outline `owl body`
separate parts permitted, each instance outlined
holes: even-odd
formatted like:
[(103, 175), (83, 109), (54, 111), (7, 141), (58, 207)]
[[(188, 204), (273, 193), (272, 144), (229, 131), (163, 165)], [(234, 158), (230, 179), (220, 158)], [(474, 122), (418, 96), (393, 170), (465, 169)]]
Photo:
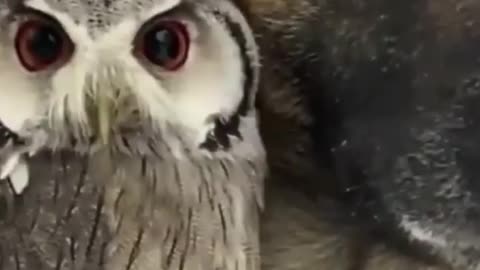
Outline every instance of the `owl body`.
[[(254, 105), (258, 82), (258, 54), (253, 35), (242, 14), (231, 1), (181, 1), (173, 0), (151, 1), (51, 1), (47, 0), (15, 1), (0, 1), (0, 82), (9, 88), (1, 88), (0, 119), (8, 130), (23, 141), (12, 145), (19, 151), (4, 154), (7, 159), (18, 154), (29, 165), (29, 187), (21, 195), (22, 205), (17, 205), (18, 197), (7, 202), (6, 214), (14, 206), (13, 216), (9, 216), (0, 224), (3, 243), (16, 242), (15, 246), (2, 245), (2, 269), (236, 269), (259, 269), (258, 217), (263, 205), (263, 179), (266, 172), (265, 154), (258, 130)], [(10, 174), (11, 182), (16, 183), (15, 175)]]

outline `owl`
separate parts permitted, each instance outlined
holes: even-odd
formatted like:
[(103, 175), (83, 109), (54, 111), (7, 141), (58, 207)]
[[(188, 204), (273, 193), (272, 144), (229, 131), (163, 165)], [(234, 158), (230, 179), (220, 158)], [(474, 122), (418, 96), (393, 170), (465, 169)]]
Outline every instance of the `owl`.
[[(19, 232), (26, 223), (33, 224), (29, 229), (33, 237), (15, 242), (22, 248), (9, 248), (3, 251), (2, 269), (21, 267), (28, 269), (94, 269), (100, 265), (105, 269), (259, 269), (258, 217), (263, 206), (263, 181), (266, 171), (265, 151), (259, 134), (255, 99), (259, 77), (259, 56), (253, 34), (236, 3), (228, 0), (101, 0), (0, 0), (0, 117), (2, 138), (0, 156), (2, 178), (9, 178), (16, 193), (29, 197), (27, 184), (33, 186), (53, 180), (55, 184), (40, 195), (58, 199), (53, 210), (42, 204), (38, 217), (15, 227)], [(69, 206), (68, 199), (78, 199), (93, 189), (100, 195), (84, 203), (96, 207), (94, 217), (77, 218), (83, 213), (78, 205)], [(99, 260), (93, 262), (91, 251), (97, 245)], [(54, 176), (59, 168), (67, 171), (80, 168), (75, 172)], [(75, 188), (78, 178), (86, 185)], [(61, 155), (58, 163), (53, 157)], [(43, 233), (52, 230), (48, 237)]]

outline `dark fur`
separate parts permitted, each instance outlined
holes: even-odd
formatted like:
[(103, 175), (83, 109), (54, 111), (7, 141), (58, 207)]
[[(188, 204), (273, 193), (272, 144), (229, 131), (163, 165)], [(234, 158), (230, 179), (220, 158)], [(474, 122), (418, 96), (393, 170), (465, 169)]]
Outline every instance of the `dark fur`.
[[(264, 234), (264, 261), (269, 265), (279, 263), (274, 269), (313, 269), (308, 265), (315, 265), (315, 269), (426, 269), (425, 264), (440, 269), (444, 262), (456, 269), (475, 269), (480, 260), (479, 235), (479, 194), (480, 129), (479, 36), (480, 3), (475, 1), (421, 0), (396, 1), (274, 0), (250, 0), (248, 9), (262, 49), (264, 78), (259, 103), (262, 113), (262, 131), (269, 151), (273, 174), (267, 192), (267, 224)], [(400, 218), (405, 215), (432, 230), (434, 235), (448, 239), (448, 247), (440, 248), (411, 241), (406, 233), (399, 228)], [(297, 268), (287, 264), (293, 260), (299, 261)], [(331, 250), (350, 251), (339, 255)], [(281, 200), (285, 208), (276, 211)]]

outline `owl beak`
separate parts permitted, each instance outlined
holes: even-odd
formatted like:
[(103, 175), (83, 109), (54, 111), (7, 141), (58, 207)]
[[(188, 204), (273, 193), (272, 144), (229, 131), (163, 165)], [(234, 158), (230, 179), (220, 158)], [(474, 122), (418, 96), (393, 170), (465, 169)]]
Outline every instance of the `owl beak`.
[(105, 95), (99, 94), (97, 98), (97, 123), (98, 125), (97, 130), (100, 137), (100, 142), (105, 145), (109, 144), (111, 139), (111, 129), (113, 109), (114, 108), (113, 103), (111, 99)]

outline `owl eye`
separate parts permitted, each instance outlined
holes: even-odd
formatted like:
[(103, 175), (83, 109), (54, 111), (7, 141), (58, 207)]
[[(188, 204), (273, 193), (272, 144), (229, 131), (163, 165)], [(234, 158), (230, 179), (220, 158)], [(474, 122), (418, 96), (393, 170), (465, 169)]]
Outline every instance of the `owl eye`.
[(158, 21), (151, 24), (137, 39), (136, 49), (138, 54), (139, 53), (150, 62), (167, 70), (174, 71), (183, 66), (187, 58), (189, 49), (190, 42), (188, 32), (186, 28), (182, 23), (174, 21)]
[(39, 16), (33, 16), (23, 22), (19, 27), (15, 40), (16, 51), (20, 61), (24, 68), (31, 72), (36, 72), (44, 70), (50, 67), (67, 61), (73, 53), (73, 44), (63, 30), (53, 20)]

